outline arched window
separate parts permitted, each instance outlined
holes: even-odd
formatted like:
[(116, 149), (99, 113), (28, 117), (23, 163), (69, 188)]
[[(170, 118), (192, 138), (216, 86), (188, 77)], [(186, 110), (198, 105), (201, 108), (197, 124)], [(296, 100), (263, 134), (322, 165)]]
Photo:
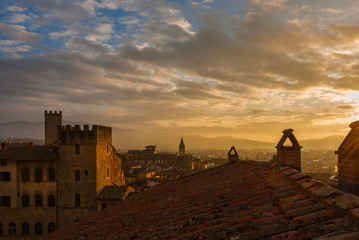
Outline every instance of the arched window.
[(8, 228), (9, 235), (16, 235), (16, 224), (14, 222), (10, 222), (9, 225), (9, 230)]
[(22, 207), (29, 207), (29, 196), (26, 194), (25, 193), (22, 197)]
[(25, 168), (22, 169), (22, 180), (25, 182), (30, 180), (30, 174), (29, 169), (25, 167)]
[(75, 195), (75, 207), (80, 207), (81, 203), (80, 199), (80, 195), (81, 194), (77, 193)]
[(75, 170), (75, 181), (80, 181), (80, 171), (79, 170)]
[(0, 235), (4, 234), (3, 233), (3, 227), (1, 222), (0, 224)]
[(35, 226), (35, 234), (37, 235), (41, 235), (42, 233), (42, 224), (40, 223), (36, 223)]
[(42, 169), (40, 168), (36, 168), (35, 171), (35, 181), (37, 182), (41, 182), (42, 180)]
[(48, 196), (48, 207), (55, 207), (55, 196), (52, 194)]
[(48, 233), (54, 232), (56, 230), (56, 226), (54, 222), (53, 224), (52, 222), (48, 224)]
[(53, 168), (49, 168), (48, 171), (48, 180), (51, 181), (55, 181), (55, 169)]
[(29, 234), (29, 224), (27, 222), (23, 222), (25, 223), (22, 223), (22, 234), (25, 235)]
[(38, 194), (35, 196), (35, 207), (42, 207), (42, 196)]

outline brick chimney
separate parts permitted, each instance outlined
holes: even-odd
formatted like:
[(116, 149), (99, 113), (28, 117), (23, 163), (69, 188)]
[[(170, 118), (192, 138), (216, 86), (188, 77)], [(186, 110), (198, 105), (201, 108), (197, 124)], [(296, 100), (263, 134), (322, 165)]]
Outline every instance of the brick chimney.
[(338, 154), (338, 188), (343, 191), (351, 193), (359, 196), (359, 165), (358, 161), (359, 157), (359, 121), (355, 121), (349, 125), (351, 129), (350, 131), (341, 144), (335, 154)]
[(235, 162), (239, 159), (238, 156), (237, 152), (234, 146), (233, 145), (228, 153), (228, 162), (230, 163)]
[[(284, 130), (283, 131), (283, 135), (276, 147), (277, 149), (277, 157), (278, 163), (284, 165), (289, 166), (299, 171), (301, 171), (301, 147), (298, 142), (293, 133), (293, 129), (286, 129)], [(293, 146), (284, 146), (285, 141), (289, 138)]]

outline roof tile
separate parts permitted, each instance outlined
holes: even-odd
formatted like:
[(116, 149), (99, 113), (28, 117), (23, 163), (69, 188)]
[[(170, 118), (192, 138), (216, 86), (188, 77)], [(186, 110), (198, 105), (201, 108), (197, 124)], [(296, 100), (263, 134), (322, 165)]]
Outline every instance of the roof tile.
[[(293, 171), (288, 167), (283, 167), (262, 163), (240, 161), (240, 162), (226, 165), (203, 172), (195, 175), (161, 184), (131, 197), (115, 205), (44, 237), (45, 239), (170, 239), (302, 239), (323, 236), (330, 234), (340, 234), (352, 231), (356, 226), (346, 220), (343, 216), (350, 216), (354, 219), (359, 219), (359, 198), (354, 196), (334, 191), (323, 183)], [(343, 210), (339, 217), (335, 214), (338, 208)], [(350, 215), (347, 211), (352, 209)]]

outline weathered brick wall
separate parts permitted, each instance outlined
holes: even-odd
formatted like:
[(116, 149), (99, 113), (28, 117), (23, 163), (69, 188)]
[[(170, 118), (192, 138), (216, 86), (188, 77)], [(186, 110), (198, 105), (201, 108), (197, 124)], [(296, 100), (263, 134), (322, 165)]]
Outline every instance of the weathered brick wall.
[(300, 147), (290, 146), (283, 146), (277, 148), (277, 155), (278, 163), (285, 165), (290, 166), (294, 168), (299, 171), (301, 171), (301, 151)]
[[(60, 157), (59, 166), (59, 227), (63, 227), (77, 219), (81, 218), (86, 213), (90, 211), (86, 208), (96, 210), (96, 203), (95, 199), (97, 194), (96, 187), (96, 144), (88, 144), (90, 145), (80, 144), (80, 154), (75, 154), (75, 145), (73, 144), (60, 145), (59, 148)], [(75, 194), (79, 193), (81, 202), (80, 208), (75, 207)], [(80, 173), (80, 181), (75, 181), (75, 172), (77, 169)]]
[(345, 153), (339, 153), (338, 156), (338, 188), (344, 191), (358, 195), (359, 195), (359, 156), (358, 152), (356, 152), (351, 154)]

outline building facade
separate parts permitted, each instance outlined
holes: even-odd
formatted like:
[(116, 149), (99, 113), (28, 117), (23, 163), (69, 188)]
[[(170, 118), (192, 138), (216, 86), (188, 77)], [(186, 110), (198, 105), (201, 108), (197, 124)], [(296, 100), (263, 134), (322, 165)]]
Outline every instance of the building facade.
[[(0, 238), (9, 239), (34, 239), (70, 224), (91, 213), (97, 211), (97, 195), (103, 187), (114, 185), (120, 186), (124, 184), (124, 179), (122, 171), (122, 161), (115, 153), (112, 146), (111, 128), (94, 124), (91, 130), (87, 124), (81, 129), (79, 125), (73, 127), (69, 125), (65, 126), (58, 124), (62, 122), (62, 113), (45, 112), (45, 146), (35, 146), (31, 144), (12, 144), (2, 143), (0, 154)], [(54, 127), (56, 131), (56, 140), (54, 136)]]

